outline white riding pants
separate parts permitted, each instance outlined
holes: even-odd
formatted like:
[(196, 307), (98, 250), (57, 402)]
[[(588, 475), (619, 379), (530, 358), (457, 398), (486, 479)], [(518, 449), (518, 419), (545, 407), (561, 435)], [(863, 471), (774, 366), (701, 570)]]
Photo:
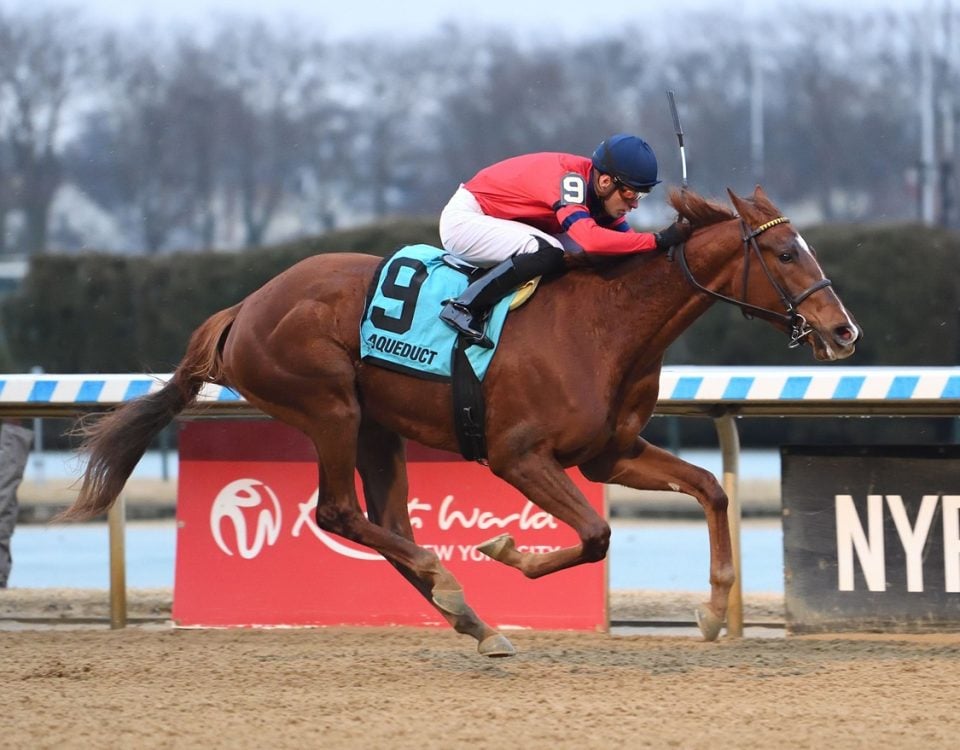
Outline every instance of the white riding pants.
[(540, 248), (535, 237), (540, 237), (562, 250), (561, 241), (556, 237), (524, 223), (492, 217), (484, 214), (477, 200), (462, 184), (451, 198), (441, 213), (439, 224), (439, 234), (444, 250), (480, 267), (492, 266), (514, 255), (534, 252)]

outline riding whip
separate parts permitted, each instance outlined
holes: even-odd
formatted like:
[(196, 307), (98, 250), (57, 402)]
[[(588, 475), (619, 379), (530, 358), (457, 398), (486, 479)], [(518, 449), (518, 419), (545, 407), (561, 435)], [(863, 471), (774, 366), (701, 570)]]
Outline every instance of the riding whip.
[(683, 189), (687, 189), (687, 172), (684, 141), (684, 136), (680, 120), (677, 106), (673, 90), (667, 90), (667, 95), (676, 133), (678, 139), (681, 159), (682, 179), (681, 185)]

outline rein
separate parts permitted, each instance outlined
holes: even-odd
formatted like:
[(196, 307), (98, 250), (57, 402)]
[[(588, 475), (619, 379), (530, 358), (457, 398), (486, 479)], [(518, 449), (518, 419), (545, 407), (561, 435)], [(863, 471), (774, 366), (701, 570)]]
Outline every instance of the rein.
[[(806, 336), (813, 332), (803, 315), (798, 312), (798, 306), (812, 294), (831, 285), (831, 281), (825, 278), (817, 282), (796, 296), (792, 296), (773, 276), (762, 256), (756, 238), (765, 231), (777, 225), (790, 222), (787, 217), (780, 216), (765, 223), (751, 231), (741, 217), (740, 224), (744, 252), (743, 273), (743, 299), (737, 299), (705, 287), (696, 280), (687, 262), (684, 243), (670, 249), (667, 256), (671, 261), (676, 258), (688, 282), (697, 289), (716, 299), (737, 306), (746, 318), (750, 318), (755, 314), (776, 319), (784, 323), (789, 329), (790, 340), (788, 344), (789, 348), (797, 348)], [(751, 254), (755, 255), (768, 280), (779, 296), (786, 312), (782, 313), (746, 302)]]

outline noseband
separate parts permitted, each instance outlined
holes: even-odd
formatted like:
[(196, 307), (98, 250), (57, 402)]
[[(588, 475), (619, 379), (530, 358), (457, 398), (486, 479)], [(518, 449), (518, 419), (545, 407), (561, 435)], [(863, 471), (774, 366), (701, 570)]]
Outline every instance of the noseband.
[[(790, 332), (790, 340), (788, 346), (792, 348), (798, 347), (813, 330), (797, 308), (808, 297), (821, 289), (831, 286), (832, 282), (825, 278), (815, 283), (798, 295), (792, 296), (774, 277), (763, 258), (757, 243), (756, 238), (765, 231), (777, 225), (790, 222), (788, 218), (780, 216), (751, 231), (741, 217), (740, 224), (744, 254), (743, 267), (743, 299), (737, 299), (707, 288), (695, 279), (690, 269), (685, 256), (685, 243), (671, 248), (667, 256), (671, 260), (676, 258), (687, 280), (697, 289), (714, 298), (737, 306), (748, 320), (755, 314), (781, 321), (787, 326)], [(778, 295), (784, 307), (784, 313), (757, 306), (747, 302), (747, 288), (751, 255), (755, 255), (768, 280)]]

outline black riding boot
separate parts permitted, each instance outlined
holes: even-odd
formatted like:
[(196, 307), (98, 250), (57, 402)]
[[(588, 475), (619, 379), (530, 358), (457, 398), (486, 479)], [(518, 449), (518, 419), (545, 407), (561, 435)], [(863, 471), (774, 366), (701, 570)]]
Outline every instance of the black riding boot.
[(493, 267), (465, 289), (456, 300), (447, 300), (439, 317), (471, 342), (487, 349), (494, 345), (484, 332), (486, 315), (493, 306), (510, 292), (527, 281), (542, 275), (560, 272), (565, 268), (564, 251), (538, 238), (540, 249), (532, 253), (515, 255)]

